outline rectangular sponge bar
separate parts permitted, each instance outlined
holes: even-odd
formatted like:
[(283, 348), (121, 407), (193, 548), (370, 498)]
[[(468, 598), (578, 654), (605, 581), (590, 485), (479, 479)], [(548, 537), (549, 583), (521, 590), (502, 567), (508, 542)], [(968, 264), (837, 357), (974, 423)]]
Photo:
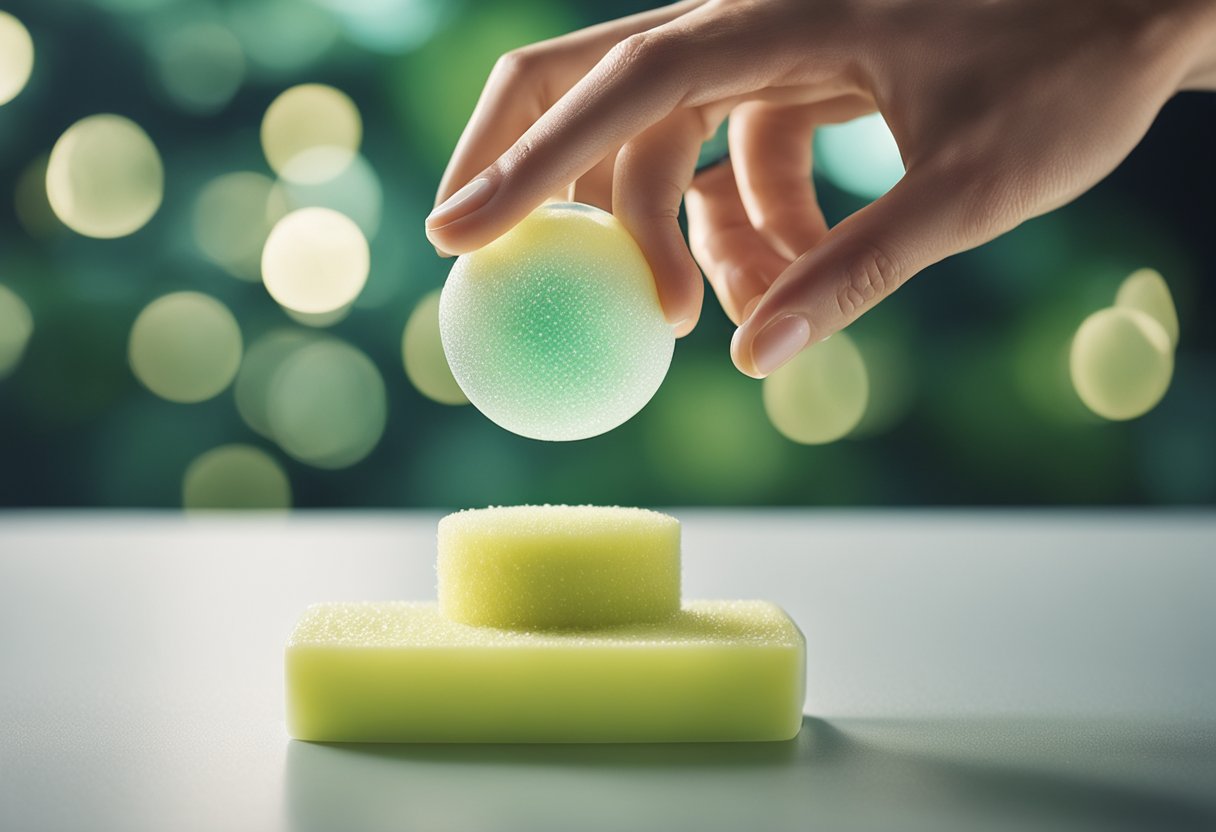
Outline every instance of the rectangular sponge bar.
[(794, 737), (800, 728), (804, 694), (805, 642), (799, 629), (779, 607), (760, 601), (694, 601), (664, 622), (589, 631), (522, 632), (469, 626), (447, 620), (433, 603), (398, 602), (321, 604), (309, 608), (297, 625), (286, 650), (287, 716), (290, 735), (302, 740), (350, 742), (644, 742), (785, 740)]
[(552, 628), (584, 628), (662, 620), (680, 608), (680, 523), (672, 516), (638, 508), (546, 505), (502, 507), (463, 511), (442, 518), (438, 530), (438, 591), (441, 612), (450, 619), (471, 625), (523, 629)]

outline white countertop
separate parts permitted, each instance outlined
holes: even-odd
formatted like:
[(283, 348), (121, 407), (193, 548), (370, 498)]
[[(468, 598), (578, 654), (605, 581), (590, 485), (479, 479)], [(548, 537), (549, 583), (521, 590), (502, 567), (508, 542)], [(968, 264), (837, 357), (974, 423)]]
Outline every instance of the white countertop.
[(201, 518), (168, 514), (0, 513), (0, 830), (460, 830), (550, 830), (1023, 829), (1216, 829), (1216, 514), (1209, 512), (742, 512), (676, 510), (684, 525), (685, 597), (773, 599), (789, 611), (808, 636), (808, 716), (801, 737), (791, 744), (686, 746), (323, 746), (289, 741), (283, 726), (281, 647), (298, 613), (312, 601), (434, 597), (434, 512)]

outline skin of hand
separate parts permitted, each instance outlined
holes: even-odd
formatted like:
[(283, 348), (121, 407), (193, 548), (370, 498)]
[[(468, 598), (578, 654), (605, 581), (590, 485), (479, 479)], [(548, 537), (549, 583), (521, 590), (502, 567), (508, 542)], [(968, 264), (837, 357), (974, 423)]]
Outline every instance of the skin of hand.
[[(447, 168), (426, 227), (429, 240), (444, 253), (467, 253), (499, 237), (550, 196), (587, 202), (613, 211), (636, 239), (653, 270), (663, 311), (680, 336), (695, 327), (702, 303), (702, 270), (737, 329), (730, 348), (734, 364), (746, 375), (763, 378), (804, 348), (843, 328), (930, 264), (988, 241), (1022, 222), (1071, 201), (1112, 171), (1140, 141), (1163, 104), (1178, 90), (1216, 88), (1216, 1), (1201, 0), (689, 0), (520, 49), (499, 59)], [(907, 173), (888, 193), (828, 230), (813, 189), (811, 143), (814, 128), (876, 111), (882, 112), (900, 148)], [(693, 177), (699, 148), (729, 114), (730, 161)], [(690, 243), (686, 245), (677, 220), (681, 199), (686, 207)]]

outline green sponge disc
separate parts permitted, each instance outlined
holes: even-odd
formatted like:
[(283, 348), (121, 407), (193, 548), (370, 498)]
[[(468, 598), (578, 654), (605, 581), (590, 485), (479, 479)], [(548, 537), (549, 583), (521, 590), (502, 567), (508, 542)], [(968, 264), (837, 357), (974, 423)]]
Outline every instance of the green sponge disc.
[(576, 440), (601, 434), (627, 421), (651, 399), (665, 377), (674, 349), (674, 332), (662, 315), (652, 274), (636, 242), (611, 214), (583, 204), (550, 203), (536, 210), (504, 236), (481, 249), (459, 257), (449, 275), (439, 302), (442, 345), (455, 379), (469, 400), (487, 417), (505, 429), (530, 438), (546, 440)]

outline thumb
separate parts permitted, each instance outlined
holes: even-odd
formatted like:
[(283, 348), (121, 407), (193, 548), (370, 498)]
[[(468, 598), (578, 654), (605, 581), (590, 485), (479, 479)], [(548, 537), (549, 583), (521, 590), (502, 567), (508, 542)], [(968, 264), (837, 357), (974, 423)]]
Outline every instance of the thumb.
[(1015, 224), (1003, 209), (995, 211), (992, 206), (1008, 205), (1007, 200), (988, 200), (992, 187), (946, 187), (942, 176), (915, 175), (911, 171), (885, 195), (841, 222), (816, 245), (787, 267), (755, 304), (754, 310), (736, 331), (731, 344), (731, 356), (738, 370), (753, 378), (763, 378), (794, 357), (800, 350), (846, 327), (926, 266), (984, 242)]

